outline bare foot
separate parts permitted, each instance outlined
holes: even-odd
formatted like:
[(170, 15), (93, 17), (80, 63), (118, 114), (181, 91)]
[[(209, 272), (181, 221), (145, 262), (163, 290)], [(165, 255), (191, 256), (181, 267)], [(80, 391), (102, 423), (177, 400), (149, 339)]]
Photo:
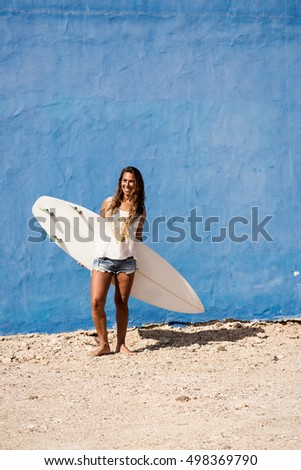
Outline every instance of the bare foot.
[(94, 350), (90, 352), (90, 355), (96, 357), (103, 355), (110, 354), (110, 348), (108, 344), (106, 342), (105, 344), (100, 346)]
[(133, 351), (132, 351), (125, 346), (125, 344), (123, 344), (119, 346), (117, 344), (116, 353), (119, 353), (120, 352), (126, 355), (130, 355), (129, 356), (137, 354)]

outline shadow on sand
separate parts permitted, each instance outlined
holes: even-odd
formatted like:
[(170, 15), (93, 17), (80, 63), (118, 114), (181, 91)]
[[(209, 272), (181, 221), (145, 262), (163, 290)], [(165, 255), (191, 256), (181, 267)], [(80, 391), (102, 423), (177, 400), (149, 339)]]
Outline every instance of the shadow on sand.
[[(247, 322), (232, 320), (226, 320), (224, 321), (213, 321), (204, 323), (192, 324), (187, 324), (182, 328), (174, 328), (170, 325), (166, 326), (147, 326), (139, 328), (139, 335), (142, 339), (158, 341), (154, 344), (148, 345), (146, 349), (155, 350), (167, 347), (187, 347), (193, 345), (198, 345), (203, 346), (209, 343), (213, 343), (236, 342), (248, 337), (255, 337), (260, 333), (265, 331), (260, 323), (251, 325)], [(194, 327), (201, 327), (205, 328), (200, 331), (191, 331)], [(211, 325), (211, 329), (205, 329), (207, 325)]]

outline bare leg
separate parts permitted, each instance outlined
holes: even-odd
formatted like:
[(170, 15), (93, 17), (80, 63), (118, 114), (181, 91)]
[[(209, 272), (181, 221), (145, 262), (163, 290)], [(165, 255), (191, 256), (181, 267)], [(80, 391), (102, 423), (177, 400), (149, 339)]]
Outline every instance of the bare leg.
[(92, 317), (97, 334), (99, 339), (100, 345), (98, 348), (92, 351), (91, 355), (98, 356), (110, 353), (110, 349), (108, 341), (105, 309), (105, 304), (108, 291), (111, 281), (113, 274), (106, 272), (93, 271), (91, 281), (91, 297)]
[(115, 299), (116, 311), (117, 333), (117, 343), (116, 352), (121, 352), (130, 355), (134, 353), (128, 349), (125, 344), (125, 339), (127, 331), (128, 323), (129, 312), (128, 307), (128, 299), (130, 294), (134, 279), (134, 273), (128, 274), (124, 273), (120, 273), (115, 276)]

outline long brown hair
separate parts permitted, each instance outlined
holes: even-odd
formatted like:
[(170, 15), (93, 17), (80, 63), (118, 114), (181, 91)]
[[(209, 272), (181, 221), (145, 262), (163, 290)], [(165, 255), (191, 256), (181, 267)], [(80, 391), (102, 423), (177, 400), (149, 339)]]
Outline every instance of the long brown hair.
[(130, 201), (132, 204), (126, 223), (129, 227), (138, 216), (142, 215), (145, 209), (145, 196), (144, 183), (142, 175), (140, 171), (136, 168), (132, 166), (129, 166), (122, 169), (118, 182), (116, 193), (112, 200), (110, 205), (109, 210), (113, 215), (117, 210), (120, 206), (123, 200), (123, 193), (121, 185), (124, 173), (128, 172), (134, 175), (135, 181), (135, 187), (130, 196)]

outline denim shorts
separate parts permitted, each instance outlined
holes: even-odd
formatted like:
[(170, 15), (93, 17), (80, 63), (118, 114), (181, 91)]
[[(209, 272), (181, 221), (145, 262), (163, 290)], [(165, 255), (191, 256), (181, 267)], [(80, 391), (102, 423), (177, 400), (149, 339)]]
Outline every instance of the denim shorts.
[(136, 260), (132, 257), (126, 259), (120, 260), (112, 259), (105, 257), (94, 258), (93, 266), (93, 270), (104, 272), (108, 272), (116, 274), (123, 273), (129, 274), (134, 273), (137, 269), (137, 264)]

